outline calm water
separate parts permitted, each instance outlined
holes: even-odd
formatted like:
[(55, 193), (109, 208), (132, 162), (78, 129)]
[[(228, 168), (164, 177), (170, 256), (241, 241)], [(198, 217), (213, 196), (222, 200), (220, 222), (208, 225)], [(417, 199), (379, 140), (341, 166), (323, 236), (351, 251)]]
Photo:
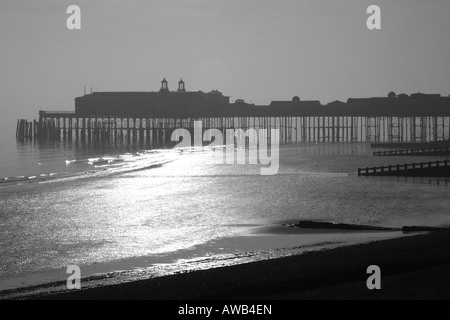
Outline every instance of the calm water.
[(151, 258), (168, 256), (219, 240), (248, 235), (257, 227), (288, 221), (306, 219), (389, 226), (418, 225), (450, 225), (448, 186), (446, 179), (368, 178), (358, 178), (355, 173), (358, 167), (432, 160), (428, 158), (372, 158), (369, 146), (363, 144), (347, 145), (291, 145), (281, 147), (280, 174), (273, 176), (259, 176), (259, 166), (241, 165), (225, 166), (215, 164), (210, 151), (190, 153), (173, 150), (159, 150), (145, 151), (145, 146), (131, 146), (95, 148), (61, 144), (49, 145), (4, 143), (0, 161), (0, 177), (4, 179), (0, 184), (0, 290), (8, 288), (6, 279), (26, 279), (15, 286), (30, 285), (33, 274), (62, 269), (70, 265), (86, 266), (141, 257)]

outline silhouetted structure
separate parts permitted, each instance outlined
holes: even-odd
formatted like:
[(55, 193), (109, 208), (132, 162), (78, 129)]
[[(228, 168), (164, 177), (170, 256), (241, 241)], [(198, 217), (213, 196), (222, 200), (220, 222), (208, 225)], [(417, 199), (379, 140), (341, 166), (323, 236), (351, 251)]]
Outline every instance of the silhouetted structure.
[(164, 79), (161, 86), (160, 92), (96, 92), (75, 99), (75, 114), (81, 116), (119, 116), (142, 117), (164, 117), (168, 118), (189, 117), (214, 117), (218, 116), (235, 117), (242, 117), (325, 116), (346, 117), (350, 116), (375, 117), (416, 117), (439, 116), (450, 116), (450, 98), (437, 95), (415, 94), (410, 96), (402, 95), (397, 98), (395, 93), (390, 93), (388, 98), (380, 98), (348, 99), (347, 103), (337, 101), (324, 105), (317, 101), (302, 101), (296, 96), (290, 101), (272, 101), (268, 106), (258, 106), (246, 103), (241, 98), (230, 104), (230, 99), (217, 90), (206, 93), (199, 91), (186, 93), (184, 81), (180, 80), (177, 92), (171, 92), (168, 88), (168, 82)]
[[(183, 79), (179, 81), (177, 91), (170, 91), (168, 81), (164, 78), (159, 92), (94, 92), (75, 99), (75, 112), (41, 111), (39, 121), (33, 124), (18, 122), (17, 139), (59, 139), (61, 136), (66, 139), (98, 140), (119, 141), (125, 139), (153, 140), (160, 141), (160, 136), (166, 139), (173, 130), (180, 127), (191, 129), (195, 120), (202, 120), (205, 129), (212, 128), (222, 129), (231, 128), (280, 129), (282, 142), (378, 142), (401, 143), (431, 142), (448, 140), (450, 132), (450, 98), (439, 95), (415, 94), (411, 95), (390, 93), (384, 98), (349, 99), (346, 103), (338, 101), (323, 105), (318, 101), (303, 101), (298, 96), (286, 101), (273, 101), (268, 105), (256, 105), (247, 103), (241, 98), (230, 104), (230, 98), (215, 90), (207, 93), (200, 91), (187, 91)], [(155, 139), (155, 130), (162, 130)]]

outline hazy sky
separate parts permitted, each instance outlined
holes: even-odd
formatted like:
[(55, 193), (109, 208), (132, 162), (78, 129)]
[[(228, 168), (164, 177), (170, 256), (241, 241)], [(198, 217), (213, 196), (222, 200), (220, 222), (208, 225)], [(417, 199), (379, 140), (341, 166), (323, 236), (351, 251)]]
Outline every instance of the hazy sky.
[[(167, 77), (171, 89), (176, 89), (176, 84), (182, 76), (188, 90), (204, 90), (219, 89), (233, 100), (241, 98), (260, 104), (266, 104), (273, 100), (290, 100), (295, 94), (304, 99), (318, 99), (325, 103), (338, 99), (344, 101), (349, 97), (384, 96), (391, 90), (401, 93), (424, 92), (450, 94), (450, 0), (172, 0), (0, 0), (0, 105), (2, 112), (0, 124), (14, 127), (17, 118), (35, 118), (40, 107), (50, 110), (73, 110), (75, 97), (82, 95), (84, 86), (96, 88), (100, 91), (144, 91), (159, 90), (161, 78)], [(72, 4), (80, 5), (82, 12), (82, 31), (69, 31), (66, 27), (66, 8)], [(366, 8), (374, 3), (382, 8), (382, 31), (369, 31), (366, 26)]]

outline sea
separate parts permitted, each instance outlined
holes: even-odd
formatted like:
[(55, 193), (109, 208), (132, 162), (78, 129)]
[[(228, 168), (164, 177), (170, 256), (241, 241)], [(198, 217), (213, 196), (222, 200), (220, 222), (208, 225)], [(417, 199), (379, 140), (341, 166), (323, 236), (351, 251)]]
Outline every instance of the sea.
[(21, 142), (3, 137), (0, 158), (0, 291), (10, 296), (31, 287), (40, 292), (63, 286), (69, 266), (80, 266), (87, 285), (95, 286), (266, 259), (355, 242), (368, 241), (394, 236), (383, 233), (366, 233), (294, 232), (288, 226), (302, 220), (322, 221), (397, 228), (407, 225), (450, 226), (450, 201), (448, 180), (443, 178), (358, 177), (357, 168), (445, 159), (437, 157), (372, 157), (373, 149), (367, 143), (339, 144), (286, 144), (280, 146), (280, 165), (278, 174), (266, 176), (260, 174), (261, 165), (239, 164), (229, 165), (219, 164), (215, 161), (212, 148), (180, 149), (153, 147), (137, 143), (93, 145), (63, 142), (47, 143)]

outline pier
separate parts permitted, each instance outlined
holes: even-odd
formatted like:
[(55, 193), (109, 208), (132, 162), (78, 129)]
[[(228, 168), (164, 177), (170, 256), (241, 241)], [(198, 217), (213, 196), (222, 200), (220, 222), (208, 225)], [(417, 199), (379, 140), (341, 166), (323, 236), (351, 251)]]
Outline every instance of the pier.
[(75, 98), (75, 111), (40, 111), (38, 121), (18, 120), (16, 136), (19, 141), (77, 141), (89, 143), (117, 143), (137, 141), (153, 144), (168, 144), (173, 131), (179, 128), (193, 130), (195, 121), (202, 121), (204, 130), (218, 129), (223, 132), (228, 129), (266, 129), (270, 134), (270, 129), (280, 129), (280, 143), (350, 143), (359, 142), (400, 144), (439, 143), (450, 139), (450, 98), (439, 95), (415, 94), (409, 95), (391, 93), (383, 98), (350, 99), (346, 102), (337, 101), (324, 105), (317, 101), (303, 101), (298, 96), (286, 101), (273, 101), (268, 105), (255, 105), (240, 99), (230, 104), (230, 99), (217, 90), (206, 93), (200, 91), (188, 92), (183, 81), (178, 82), (178, 91), (169, 91), (168, 83), (164, 78), (159, 92), (96, 92)]
[(450, 177), (450, 160), (443, 160), (445, 161), (440, 161), (421, 163), (404, 164), (402, 165), (400, 164), (392, 166), (375, 167), (358, 169), (358, 176), (399, 176), (422, 177)]

